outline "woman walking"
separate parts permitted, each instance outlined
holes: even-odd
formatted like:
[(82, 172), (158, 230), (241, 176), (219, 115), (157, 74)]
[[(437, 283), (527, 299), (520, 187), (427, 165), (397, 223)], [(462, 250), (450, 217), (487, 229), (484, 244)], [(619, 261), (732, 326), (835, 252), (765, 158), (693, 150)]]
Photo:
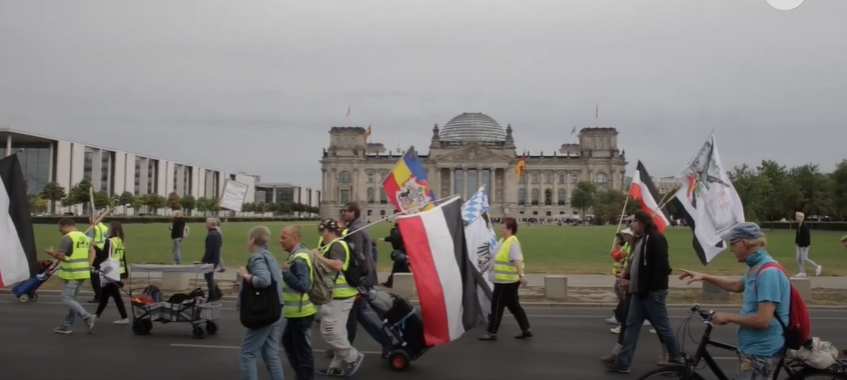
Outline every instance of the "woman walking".
[[(116, 221), (112, 221), (109, 226), (108, 237), (105, 241), (103, 248), (104, 253), (108, 259), (114, 259), (118, 261), (119, 267), (120, 280), (122, 281), (128, 278), (127, 268), (124, 244), (124, 233), (121, 222)], [(120, 282), (114, 282), (104, 277), (101, 282), (104, 286), (102, 287), (101, 296), (95, 315), (99, 319), (108, 303), (110, 298), (114, 299), (117, 308), (121, 318), (113, 323), (124, 325), (129, 323), (127, 312), (122, 298), (121, 289), (124, 285)]]
[(798, 223), (798, 225), (795, 237), (796, 253), (796, 257), (799, 268), (799, 272), (796, 277), (805, 277), (806, 273), (805, 268), (807, 263), (812, 265), (815, 269), (815, 275), (820, 276), (823, 267), (817, 264), (809, 258), (809, 250), (811, 243), (811, 237), (810, 230), (807, 224), (804, 222), (805, 216), (802, 212), (795, 212), (795, 218)]
[(492, 281), (494, 285), (491, 306), (491, 316), (486, 334), (478, 339), (485, 341), (495, 341), (504, 312), (507, 307), (513, 315), (521, 328), (521, 333), (514, 338), (523, 339), (533, 337), (526, 314), (519, 301), (519, 287), (526, 284), (521, 247), (516, 235), (518, 229), (517, 222), (514, 217), (505, 217), (501, 225), (501, 238), (495, 248), (494, 269), (491, 273)]

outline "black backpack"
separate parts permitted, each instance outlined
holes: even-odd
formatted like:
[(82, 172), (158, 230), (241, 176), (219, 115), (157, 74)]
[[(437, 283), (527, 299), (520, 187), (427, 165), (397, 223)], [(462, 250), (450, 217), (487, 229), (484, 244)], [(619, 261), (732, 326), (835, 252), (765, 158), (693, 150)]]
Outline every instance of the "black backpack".
[[(264, 288), (255, 288), (251, 282), (243, 281), (244, 287), (242, 293), (242, 297), (240, 309), (240, 319), (241, 323), (245, 328), (252, 329), (256, 329), (268, 326), (280, 320), (282, 313), (283, 305), (280, 299), (280, 291), (279, 286), (276, 281), (272, 276), (271, 286)], [(271, 271), (278, 269), (270, 266), (266, 257), (262, 257)]]
[(366, 259), (363, 253), (356, 248), (354, 244), (348, 241), (345, 236), (345, 243), (347, 243), (349, 250), (349, 262), (347, 270), (343, 271), (348, 285), (355, 288), (365, 286), (367, 283), (369, 275), (369, 270)]

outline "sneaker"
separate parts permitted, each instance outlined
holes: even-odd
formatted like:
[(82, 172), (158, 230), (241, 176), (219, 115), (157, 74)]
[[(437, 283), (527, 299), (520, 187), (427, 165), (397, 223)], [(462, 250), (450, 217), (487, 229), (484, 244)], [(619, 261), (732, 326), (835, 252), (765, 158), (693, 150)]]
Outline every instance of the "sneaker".
[(646, 320), (643, 322), (643, 326), (651, 326), (651, 325), (650, 321)]
[(343, 369), (339, 368), (335, 368), (331, 367), (332, 368), (320, 369), (316, 371), (319, 375), (327, 376), (342, 377), (346, 377), (345, 372)]
[(820, 275), (822, 271), (822, 266), (820, 265), (818, 265), (815, 271), (815, 275), (817, 276), (821, 276)]
[(630, 369), (622, 369), (614, 367), (609, 367), (607, 371), (613, 373), (629, 374), (630, 373)]
[(59, 326), (61, 327), (54, 328), (53, 331), (55, 333), (68, 335), (66, 334), (72, 334), (72, 331), (70, 327), (66, 326)]
[(88, 330), (90, 333), (93, 329), (97, 318), (92, 315), (86, 320), (85, 321), (88, 328)]
[(363, 360), (365, 355), (364, 354), (360, 352), (358, 356), (354, 362), (348, 364), (347, 367), (344, 372), (345, 372), (345, 376), (349, 377), (356, 373), (356, 372), (359, 368)]
[(122, 318), (124, 319), (120, 319), (113, 322), (113, 324), (120, 325), (125, 325), (129, 324), (129, 322), (128, 318)]
[(797, 277), (806, 277), (806, 274), (803, 272), (801, 272), (796, 275), (794, 276)]
[(617, 326), (617, 327), (610, 329), (611, 333), (616, 334), (620, 334), (621, 326)]
[(604, 356), (606, 357), (601, 357), (600, 360), (602, 362), (609, 365), (613, 365), (615, 363), (617, 356), (613, 354), (614, 355)]
[(650, 329), (649, 332), (653, 334), (656, 334), (657, 333), (655, 329)]
[(669, 364), (669, 359), (667, 355), (662, 355), (658, 361), (657, 364), (658, 366), (662, 366), (662, 367), (670, 365)]
[(620, 324), (614, 316), (611, 317), (606, 319), (606, 321), (608, 324), (615, 325)]

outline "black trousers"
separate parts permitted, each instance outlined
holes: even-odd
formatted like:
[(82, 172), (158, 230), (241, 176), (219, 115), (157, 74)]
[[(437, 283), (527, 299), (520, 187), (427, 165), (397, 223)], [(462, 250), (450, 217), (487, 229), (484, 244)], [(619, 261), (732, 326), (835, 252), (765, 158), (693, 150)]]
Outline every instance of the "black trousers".
[[(631, 294), (625, 294), (622, 301), (621, 300), (616, 309), (616, 317), (618, 321), (622, 321), (620, 325), (620, 330), (618, 336), (617, 343), (623, 345), (624, 336), (626, 329), (626, 322), (629, 311), (630, 300)], [(662, 345), (664, 345), (664, 341), (661, 335), (657, 334), (659, 340)], [(647, 319), (652, 325), (649, 315)]]
[[(400, 252), (405, 257), (402, 257), (398, 260), (393, 260), (392, 270), (390, 275), (384, 285), (387, 287), (393, 287), (393, 277), (395, 273), (410, 273), (410, 267), (407, 259), (404, 253)], [(395, 251), (396, 254), (399, 251)]]
[[(99, 319), (108, 303), (110, 298), (114, 299), (117, 308), (122, 319), (128, 318), (127, 312), (122, 298), (121, 291), (118, 285), (114, 283), (108, 283), (102, 288), (98, 306), (95, 314)], [(92, 276), (92, 280), (96, 277), (99, 283), (99, 276)]]
[[(102, 288), (100, 278), (100, 276), (92, 272), (90, 279), (91, 284), (94, 292), (94, 300), (98, 301), (102, 301)], [(106, 258), (104, 252), (100, 248), (95, 246), (94, 248), (95, 252), (95, 258), (92, 264), (95, 269), (99, 269), (101, 264), (105, 261)]]
[(307, 317), (287, 319), (282, 335), (281, 341), (284, 351), (295, 374), (295, 380), (313, 380), (315, 371), (315, 361), (310, 336), (310, 329), (316, 316), (312, 315)]
[(518, 292), (520, 285), (519, 281), (514, 283), (504, 284), (495, 283), (492, 295), (491, 306), (491, 316), (487, 330), (489, 334), (496, 334), (499, 329), (505, 309), (509, 310), (519, 324), (521, 331), (525, 332), (529, 331), (530, 327), (526, 314), (519, 301), (519, 294)]

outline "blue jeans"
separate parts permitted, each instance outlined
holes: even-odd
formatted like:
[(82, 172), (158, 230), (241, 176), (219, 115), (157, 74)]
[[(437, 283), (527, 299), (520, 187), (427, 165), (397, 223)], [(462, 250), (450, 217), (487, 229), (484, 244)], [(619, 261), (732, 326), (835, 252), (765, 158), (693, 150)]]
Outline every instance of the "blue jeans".
[(630, 305), (626, 321), (626, 328), (624, 332), (623, 343), (614, 365), (616, 369), (629, 370), (639, 336), (641, 328), (645, 320), (649, 318), (654, 328), (666, 346), (670, 362), (681, 363), (681, 355), (677, 340), (670, 323), (666, 305), (667, 290), (653, 292), (645, 298), (635, 293), (630, 298)]
[(271, 380), (284, 380), (284, 376), (282, 364), (279, 353), (281, 324), (282, 319), (276, 323), (257, 329), (246, 329), (241, 348), (240, 355), (240, 363), (242, 380), (258, 380), (258, 372), (256, 362), (257, 354), (261, 353), (262, 358), (265, 363), (270, 375)]
[(177, 265), (181, 265), (181, 259), (180, 246), (182, 239), (183, 238), (174, 238), (173, 241), (173, 249), (172, 247), (174, 263)]
[(72, 327), (75, 321), (75, 317), (78, 315), (81, 319), (88, 320), (93, 316), (85, 310), (76, 300), (76, 297), (82, 284), (83, 284), (84, 280), (64, 280), (61, 293), (62, 302), (67, 305), (69, 310), (63, 325), (68, 328)]
[[(356, 335), (357, 328), (360, 322), (366, 332), (378, 343), (384, 348), (389, 348), (390, 345), (378, 317), (364, 298), (360, 298), (356, 300), (348, 318), (347, 325), (348, 339), (352, 345)], [(363, 297), (368, 297), (367, 292), (363, 292)]]
[(768, 380), (772, 379), (779, 359), (779, 357), (766, 357), (743, 354), (739, 354), (739, 366), (735, 375), (735, 380)]
[(306, 317), (287, 319), (285, 327), (282, 334), (282, 345), (289, 362), (294, 371), (296, 380), (314, 380), (315, 364), (313, 350), (311, 342), (311, 327), (316, 315)]

